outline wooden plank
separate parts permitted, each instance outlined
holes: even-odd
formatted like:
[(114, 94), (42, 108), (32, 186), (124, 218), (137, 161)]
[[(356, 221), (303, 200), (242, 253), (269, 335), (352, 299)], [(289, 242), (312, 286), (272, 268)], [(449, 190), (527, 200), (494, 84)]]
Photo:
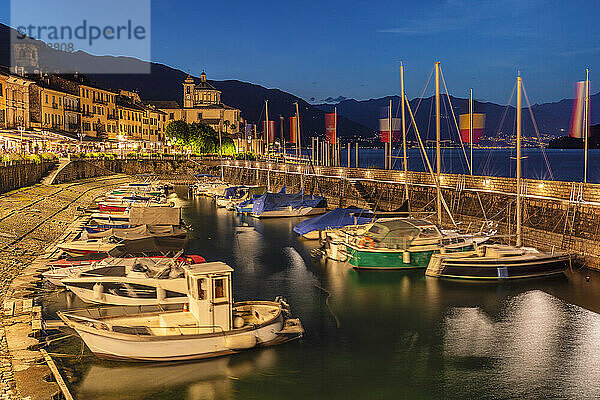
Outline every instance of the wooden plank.
[(33, 305), (33, 299), (24, 299), (22, 309), (23, 309), (23, 313), (28, 313), (32, 311)]
[(52, 359), (45, 349), (40, 349), (40, 351), (52, 372), (57, 383), (63, 395), (66, 400), (74, 400), (70, 392), (57, 367)]
[(4, 315), (7, 316), (13, 316), (14, 314), (15, 305), (14, 301), (5, 301), (4, 304)]

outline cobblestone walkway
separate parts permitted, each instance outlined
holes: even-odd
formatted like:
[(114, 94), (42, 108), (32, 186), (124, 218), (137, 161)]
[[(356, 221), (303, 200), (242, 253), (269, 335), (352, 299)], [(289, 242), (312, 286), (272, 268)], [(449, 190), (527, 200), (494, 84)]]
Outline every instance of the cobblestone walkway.
[[(4, 304), (11, 283), (15, 277), (65, 231), (66, 227), (72, 222), (75, 216), (82, 214), (82, 209), (90, 205), (94, 199), (106, 191), (110, 186), (119, 185), (129, 180), (127, 176), (120, 175), (79, 181), (65, 184), (49, 186), (40, 184), (0, 195), (0, 304)], [(0, 399), (20, 399), (15, 383), (11, 360), (6, 340), (5, 329), (6, 318), (2, 315), (0, 330)]]

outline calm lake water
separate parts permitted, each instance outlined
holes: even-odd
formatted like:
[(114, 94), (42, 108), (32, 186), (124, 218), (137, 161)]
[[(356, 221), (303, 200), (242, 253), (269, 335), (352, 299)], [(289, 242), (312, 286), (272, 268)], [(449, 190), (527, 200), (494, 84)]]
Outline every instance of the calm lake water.
[[(294, 314), (302, 320), (307, 334), (300, 341), (203, 362), (163, 364), (136, 364), (98, 361), (85, 349), (82, 357), (61, 358), (74, 395), (81, 399), (363, 399), (599, 399), (600, 392), (600, 273), (575, 272), (564, 278), (499, 284), (482, 284), (426, 279), (422, 271), (399, 272), (355, 271), (343, 263), (312, 261), (309, 252), (317, 243), (300, 240), (291, 228), (302, 219), (256, 220), (216, 208), (211, 200), (203, 198), (190, 200), (183, 196), (176, 200), (182, 207), (185, 220), (192, 228), (188, 252), (200, 254), (208, 260), (222, 260), (234, 267), (234, 294), (235, 300), (287, 298)], [(81, 341), (74, 337), (55, 343), (51, 350), (58, 353), (81, 354)], [(65, 307), (65, 293), (45, 296), (45, 312), (51, 316), (56, 309)]]
[[(560, 149), (548, 149), (528, 148), (522, 150), (523, 158), (523, 177), (535, 179), (551, 179), (567, 181), (583, 181), (584, 157), (584, 150)], [(514, 149), (473, 149), (474, 174), (479, 175), (509, 177), (514, 177), (516, 173), (516, 153)], [(442, 172), (468, 174), (468, 167), (462, 149), (442, 149)], [(359, 153), (359, 167), (364, 168), (384, 168), (383, 149), (374, 149), (360, 148)], [(588, 182), (600, 183), (600, 150), (588, 150)], [(407, 153), (408, 159), (408, 169), (416, 171), (427, 171), (426, 162), (419, 149), (409, 149)], [(393, 169), (402, 169), (402, 148), (393, 148)], [(433, 168), (435, 168), (435, 149), (428, 149), (428, 156)], [(343, 166), (347, 166), (347, 149), (343, 149), (341, 156)], [(351, 164), (354, 168), (356, 160), (354, 147), (351, 153)], [(307, 156), (311, 153), (309, 149), (302, 152)], [(466, 149), (467, 157), (470, 157), (469, 149)]]

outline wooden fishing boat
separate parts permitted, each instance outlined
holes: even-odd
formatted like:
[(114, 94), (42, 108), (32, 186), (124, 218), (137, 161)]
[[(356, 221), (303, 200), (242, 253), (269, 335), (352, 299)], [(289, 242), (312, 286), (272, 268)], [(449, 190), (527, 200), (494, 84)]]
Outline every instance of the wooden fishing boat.
[(226, 355), (257, 347), (278, 344), (301, 337), (304, 331), (299, 320), (290, 318), (287, 304), (283, 300), (233, 302), (231, 279), (232, 268), (221, 262), (184, 266), (189, 307), (182, 310), (146, 312), (129, 314), (122, 308), (105, 308), (58, 312), (59, 317), (79, 334), (91, 351), (99, 357), (133, 361), (173, 361), (199, 359)]

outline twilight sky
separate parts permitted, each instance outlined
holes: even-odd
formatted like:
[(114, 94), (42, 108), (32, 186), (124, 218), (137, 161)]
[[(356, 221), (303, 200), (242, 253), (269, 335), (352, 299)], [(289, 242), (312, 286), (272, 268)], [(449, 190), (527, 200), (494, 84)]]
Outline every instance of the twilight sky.
[[(410, 98), (420, 95), (435, 61), (440, 60), (450, 93), (465, 97), (472, 86), (477, 99), (506, 103), (512, 89), (517, 69), (521, 70), (529, 97), (533, 103), (553, 101), (572, 96), (574, 82), (585, 78), (585, 67), (591, 67), (592, 93), (597, 92), (593, 83), (596, 74), (600, 75), (600, 32), (597, 21), (600, 14), (600, 0), (476, 0), (316, 1), (242, 1), (152, 0), (151, 39), (152, 60), (198, 74), (205, 69), (210, 79), (237, 79), (291, 92), (307, 100), (341, 96), (364, 99), (399, 93), (399, 60), (404, 61), (407, 92)], [(0, 12), (0, 21), (9, 22), (8, 6)], [(427, 95), (434, 89), (431, 82)]]

